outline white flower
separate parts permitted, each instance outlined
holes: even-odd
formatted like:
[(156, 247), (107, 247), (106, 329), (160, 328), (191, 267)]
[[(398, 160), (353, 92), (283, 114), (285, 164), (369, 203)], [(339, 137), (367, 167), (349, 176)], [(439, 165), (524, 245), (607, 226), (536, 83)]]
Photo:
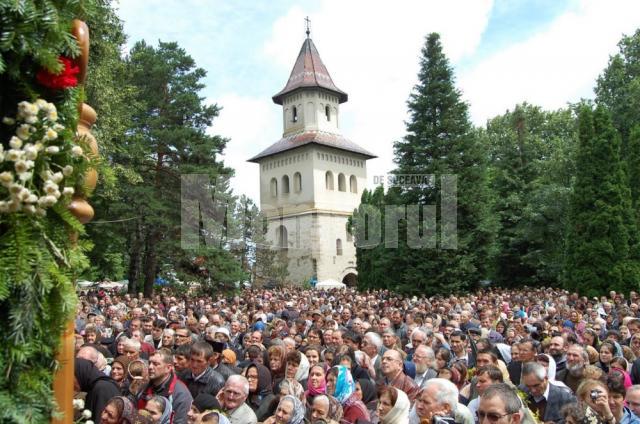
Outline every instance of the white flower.
[(35, 146), (36, 150), (39, 151), (43, 150), (44, 146), (45, 145), (41, 142), (36, 142), (34, 146)]
[(5, 156), (6, 160), (11, 161), (16, 161), (21, 159), (25, 153), (21, 150), (14, 149), (10, 149)]
[(54, 107), (52, 110), (47, 111), (46, 118), (50, 121), (54, 122), (57, 121), (58, 117), (57, 111), (56, 111)]
[(24, 205), (23, 207), (24, 211), (30, 214), (35, 214), (36, 212), (36, 207), (33, 205)]
[(4, 161), (5, 157), (5, 154), (1, 152), (0, 153), (0, 163)]
[(16, 131), (17, 136), (21, 139), (23, 140), (27, 140), (30, 136), (31, 132), (31, 126), (27, 124), (22, 124), (24, 125), (20, 125)]
[(68, 165), (64, 167), (62, 171), (63, 175), (67, 177), (71, 175), (72, 175), (74, 169), (73, 166), (69, 165)]
[(50, 179), (55, 183), (58, 184), (65, 178), (61, 172), (57, 172), (53, 174), (52, 174)]
[(19, 175), (19, 179), (24, 182), (25, 182), (32, 179), (33, 173), (31, 172), (25, 172)]
[(0, 213), (4, 213), (8, 212), (9, 208), (8, 206), (8, 202), (4, 201), (0, 201)]
[(75, 157), (81, 156), (83, 153), (83, 151), (81, 147), (76, 145), (77, 146), (73, 146), (71, 150), (72, 155)]
[(61, 196), (61, 192), (58, 190), (54, 190), (56, 191), (51, 194), (57, 199), (59, 199)]
[(25, 155), (26, 160), (34, 160), (36, 159), (38, 154), (38, 150), (35, 145), (29, 143), (24, 146), (23, 150)]
[(46, 153), (51, 154), (55, 154), (59, 153), (60, 149), (58, 146), (50, 146), (45, 149), (45, 151)]
[(87, 420), (86, 422), (85, 420), (85, 424), (93, 424), (95, 423), (91, 420)]
[(56, 131), (58, 132), (62, 131), (65, 127), (62, 125), (57, 123), (55, 124), (54, 124), (52, 128)]
[(29, 198), (23, 201), (26, 203), (35, 203), (39, 200), (38, 199), (37, 195), (33, 194), (32, 194), (28, 197)]
[(49, 104), (48, 102), (43, 99), (37, 99), (34, 103), (37, 108), (41, 110), (44, 110)]
[(35, 124), (38, 120), (37, 115), (30, 115), (26, 117), (25, 117), (24, 121), (28, 124)]
[(75, 190), (74, 189), (73, 187), (64, 187), (62, 194), (66, 196), (68, 196), (73, 195)]
[(15, 136), (12, 136), (9, 142), (10, 147), (13, 149), (19, 149), (22, 147), (23, 143), (23, 141), (19, 138)]
[(51, 195), (47, 195), (47, 196), (40, 197), (38, 200), (38, 206), (43, 207), (48, 207), (53, 206), (56, 202), (57, 204), (57, 199), (56, 197)]
[(58, 190), (58, 185), (54, 182), (50, 180), (48, 180), (44, 183), (43, 187), (44, 191), (49, 195), (53, 195), (54, 192)]
[(82, 414), (83, 417), (88, 419), (91, 418), (92, 414), (91, 410), (85, 409)]
[(3, 117), (2, 122), (6, 125), (14, 125), (15, 123), (15, 119), (8, 117)]
[(0, 183), (6, 187), (7, 186), (11, 184), (14, 180), (13, 174), (10, 172), (6, 171), (1, 173), (0, 174)]
[(12, 200), (8, 202), (8, 206), (9, 212), (16, 212), (21, 210), (22, 206), (22, 205), (19, 201), (13, 200)]
[(25, 202), (30, 198), (31, 194), (31, 193), (27, 188), (23, 188), (20, 192), (16, 197), (22, 202)]
[(28, 161), (22, 160), (18, 160), (20, 161), (16, 161), (14, 165), (15, 169), (18, 174), (21, 174), (25, 172), (29, 169), (27, 162)]
[(22, 118), (25, 118), (29, 116), (34, 115), (38, 113), (38, 106), (35, 104), (30, 103), (26, 101), (23, 101), (18, 104), (18, 116)]
[(15, 183), (11, 183), (9, 187), (9, 192), (13, 195), (18, 195), (21, 191), (23, 188), (23, 186), (19, 184)]
[[(38, 207), (36, 209), (36, 215), (42, 217), (46, 216), (46, 210)], [(79, 409), (81, 409), (80, 407)], [(83, 406), (84, 408), (84, 405)]]
[(46, 141), (50, 141), (55, 139), (58, 137), (58, 133), (54, 130), (51, 128), (49, 128), (46, 132), (44, 138), (42, 138)]

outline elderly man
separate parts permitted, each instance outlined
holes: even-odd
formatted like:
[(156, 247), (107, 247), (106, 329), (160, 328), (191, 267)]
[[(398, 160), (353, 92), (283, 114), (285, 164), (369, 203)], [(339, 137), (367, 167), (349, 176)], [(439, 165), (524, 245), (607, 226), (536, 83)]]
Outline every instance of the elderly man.
[(161, 349), (153, 354), (149, 359), (149, 376), (150, 380), (147, 386), (143, 391), (144, 395), (138, 403), (138, 408), (141, 409), (146, 405), (146, 399), (153, 395), (163, 396), (172, 400), (172, 405), (174, 413), (173, 424), (187, 424), (187, 415), (191, 406), (193, 399), (188, 389), (183, 382), (179, 380), (174, 371), (173, 366), (173, 356), (167, 349)]
[(589, 363), (589, 357), (587, 352), (584, 347), (575, 344), (568, 347), (566, 354), (566, 358), (567, 364), (565, 369), (557, 373), (556, 374), (556, 380), (564, 383), (575, 393), (579, 385), (582, 381), (585, 368)]
[(633, 385), (626, 390), (625, 400), (629, 408), (635, 414), (640, 417), (640, 385)]
[(515, 390), (507, 384), (503, 383), (499, 383), (488, 386), (480, 397), (477, 413), (477, 424), (483, 424), (487, 423), (494, 424), (519, 424), (522, 420), (522, 403)]
[(528, 394), (526, 401), (527, 405), (533, 413), (538, 415), (543, 422), (548, 422), (563, 423), (564, 419), (561, 413), (561, 409), (566, 405), (577, 401), (575, 397), (559, 387), (549, 383), (546, 370), (541, 364), (534, 362), (526, 362), (522, 368), (522, 385), (525, 387)]
[(409, 424), (418, 424), (426, 422), (431, 423), (434, 417), (439, 417), (446, 422), (453, 423), (473, 424), (474, 420), (469, 411), (464, 405), (458, 403), (458, 397), (459, 393), (457, 387), (447, 379), (435, 378), (427, 381), (424, 388), (417, 397), (409, 415)]
[(416, 369), (416, 374), (414, 381), (419, 389), (423, 389), (427, 381), (437, 376), (437, 372), (435, 369), (435, 354), (432, 348), (424, 345), (418, 345), (412, 357), (412, 361), (415, 365)]
[(381, 368), (383, 377), (380, 382), (386, 385), (390, 385), (405, 392), (412, 404), (415, 399), (419, 390), (415, 382), (403, 372), (403, 359), (401, 353), (395, 350), (387, 350), (382, 357)]
[(183, 371), (180, 375), (181, 380), (186, 384), (194, 400), (200, 393), (207, 393), (215, 396), (224, 385), (225, 380), (222, 375), (209, 366), (209, 362), (214, 353), (210, 344), (204, 341), (200, 341), (195, 343), (191, 346), (190, 353), (189, 369)]
[(369, 332), (364, 335), (363, 340), (361, 345), (362, 351), (364, 351), (370, 359), (370, 361), (373, 366), (376, 377), (377, 376), (381, 375), (381, 359), (382, 359), (380, 354), (383, 348), (382, 338), (377, 333)]
[(249, 382), (244, 376), (238, 375), (233, 375), (228, 379), (223, 388), (216, 397), (221, 406), (232, 424), (257, 424), (257, 418), (253, 410), (245, 402), (249, 393)]

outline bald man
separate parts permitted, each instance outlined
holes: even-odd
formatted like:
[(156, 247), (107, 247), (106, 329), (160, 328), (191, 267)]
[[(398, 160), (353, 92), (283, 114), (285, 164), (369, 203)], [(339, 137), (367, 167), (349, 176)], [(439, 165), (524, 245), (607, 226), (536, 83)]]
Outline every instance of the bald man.
[(386, 351), (383, 356), (381, 362), (381, 369), (383, 376), (382, 384), (386, 385), (390, 385), (405, 392), (412, 404), (418, 393), (419, 389), (415, 382), (403, 372), (404, 364), (402, 356), (398, 351), (392, 349)]

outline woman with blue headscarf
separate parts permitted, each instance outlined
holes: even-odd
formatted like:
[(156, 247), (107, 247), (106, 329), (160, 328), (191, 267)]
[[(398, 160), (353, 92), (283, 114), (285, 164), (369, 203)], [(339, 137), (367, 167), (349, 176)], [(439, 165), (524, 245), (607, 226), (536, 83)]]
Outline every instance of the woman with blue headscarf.
[(354, 423), (359, 419), (369, 421), (370, 417), (367, 408), (358, 398), (355, 392), (356, 388), (355, 382), (348, 368), (343, 365), (338, 365), (331, 368), (327, 373), (326, 379), (327, 387), (327, 394), (336, 398), (341, 404), (343, 408), (343, 422), (350, 423)]

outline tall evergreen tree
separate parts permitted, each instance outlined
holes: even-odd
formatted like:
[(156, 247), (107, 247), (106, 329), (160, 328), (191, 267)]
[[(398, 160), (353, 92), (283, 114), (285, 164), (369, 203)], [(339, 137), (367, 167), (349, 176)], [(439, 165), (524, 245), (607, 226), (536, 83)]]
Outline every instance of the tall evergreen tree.
[(619, 52), (610, 58), (608, 66), (598, 78), (595, 90), (597, 103), (605, 106), (611, 111), (613, 124), (622, 136), (622, 157), (626, 159), (626, 151), (631, 129), (636, 125), (640, 124), (640, 117), (637, 112), (640, 108), (640, 28), (632, 35), (623, 37), (618, 44)]
[(566, 288), (590, 295), (598, 295), (608, 290), (636, 290), (640, 276), (637, 259), (637, 244), (634, 240), (636, 230), (632, 216), (630, 191), (620, 156), (620, 138), (611, 121), (608, 111), (600, 106), (593, 111), (589, 106), (582, 106), (579, 116), (579, 143), (576, 162), (576, 180), (571, 203), (570, 230), (567, 242), (567, 258), (564, 276)]
[[(571, 151), (562, 151), (573, 144), (574, 119), (571, 110), (549, 112), (525, 103), (508, 112), (489, 121), (485, 135), (490, 146), (490, 186), (493, 197), (492, 204), (493, 213), (499, 220), (493, 264), (493, 278), (500, 286), (515, 286), (543, 284), (554, 284), (558, 282), (558, 268), (549, 269), (550, 265), (561, 262), (563, 255), (563, 231), (571, 180), (553, 169), (557, 160), (564, 160), (571, 155)], [(563, 162), (559, 170), (568, 171), (574, 168)]]
[[(487, 257), (491, 242), (491, 228), (488, 216), (488, 199), (486, 183), (486, 152), (469, 120), (468, 107), (455, 87), (453, 71), (442, 49), (439, 34), (433, 33), (428, 35), (422, 51), (418, 81), (408, 101), (410, 115), (405, 138), (394, 143), (396, 175), (414, 174), (434, 176), (430, 181), (424, 180), (416, 185), (403, 185), (390, 190), (385, 201), (386, 205), (435, 205), (437, 229), (418, 226), (422, 235), (437, 235), (435, 247), (413, 248), (406, 230), (415, 228), (417, 224), (404, 220), (399, 224), (399, 235), (384, 235), (398, 240), (398, 248), (384, 248), (379, 251), (385, 271), (392, 269), (397, 270), (392, 277), (400, 290), (431, 294), (464, 290), (474, 286), (486, 277)], [(448, 175), (457, 178), (457, 194), (441, 185)], [(456, 201), (456, 210), (442, 211)], [(453, 224), (455, 236), (443, 239), (442, 234), (451, 234)], [(372, 267), (381, 266), (372, 261)], [(427, 210), (423, 208), (422, 214), (427, 214)]]
[[(145, 294), (150, 295), (156, 276), (165, 265), (188, 274), (196, 274), (204, 282), (229, 284), (243, 277), (239, 263), (223, 243), (193, 252), (186, 252), (180, 249), (180, 211), (181, 175), (186, 174), (206, 174), (212, 182), (223, 175), (230, 175), (231, 171), (218, 159), (228, 140), (206, 133), (219, 111), (218, 105), (206, 105), (199, 93), (204, 87), (201, 81), (205, 76), (205, 70), (196, 67), (194, 60), (175, 43), (160, 43), (157, 48), (138, 41), (131, 51), (127, 67), (133, 85), (137, 87), (135, 102), (137, 106), (133, 111), (133, 124), (125, 140), (126, 155), (116, 156), (116, 160), (137, 170), (141, 178), (140, 182), (126, 186), (123, 199), (129, 207), (130, 214), (138, 218), (131, 222), (129, 280), (134, 288), (137, 281), (143, 280)], [(222, 184), (215, 196), (228, 196), (228, 186)], [(228, 207), (233, 207), (233, 199), (229, 198)], [(194, 254), (199, 262), (194, 266)]]

